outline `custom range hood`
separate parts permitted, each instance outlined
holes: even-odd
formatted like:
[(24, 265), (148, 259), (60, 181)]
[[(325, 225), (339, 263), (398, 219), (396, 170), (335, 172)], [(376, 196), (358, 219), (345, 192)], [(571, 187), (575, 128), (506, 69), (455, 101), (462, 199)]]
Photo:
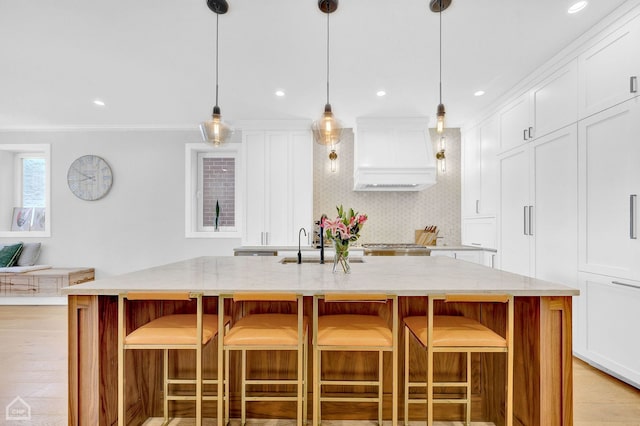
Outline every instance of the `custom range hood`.
[(436, 163), (428, 128), (428, 117), (410, 118), (356, 118), (356, 128), (354, 134), (354, 191), (420, 191), (436, 183)]

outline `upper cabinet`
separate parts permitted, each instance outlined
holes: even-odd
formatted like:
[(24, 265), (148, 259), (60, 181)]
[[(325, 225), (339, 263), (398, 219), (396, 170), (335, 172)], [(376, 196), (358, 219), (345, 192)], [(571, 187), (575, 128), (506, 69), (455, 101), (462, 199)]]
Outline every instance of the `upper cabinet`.
[(578, 117), (577, 110), (578, 89), (577, 80), (577, 62), (575, 59), (550, 75), (533, 88), (506, 105), (499, 113), (500, 123), (500, 151), (504, 152), (535, 139), (551, 133), (565, 126), (576, 122)]
[(312, 228), (312, 196), (313, 192), (312, 139), (310, 130), (243, 130), (244, 166), (246, 187), (244, 203), (245, 209), (243, 239), (243, 245), (253, 246), (262, 245), (298, 245), (298, 229), (305, 228), (309, 233)]
[(585, 118), (607, 108), (618, 104), (638, 95), (640, 72), (640, 56), (637, 49), (640, 44), (640, 16), (633, 20), (608, 36), (580, 55), (578, 59), (579, 75), (579, 101), (578, 108), (580, 118)]
[(533, 122), (531, 104), (531, 92), (527, 92), (507, 105), (499, 112), (500, 128), (500, 150), (504, 152), (516, 147), (524, 143), (533, 138)]
[(544, 136), (572, 123), (576, 122), (578, 117), (577, 108), (578, 89), (577, 80), (577, 60), (574, 59), (567, 65), (558, 70), (533, 89), (531, 93), (531, 97), (535, 134), (530, 135), (536, 138)]

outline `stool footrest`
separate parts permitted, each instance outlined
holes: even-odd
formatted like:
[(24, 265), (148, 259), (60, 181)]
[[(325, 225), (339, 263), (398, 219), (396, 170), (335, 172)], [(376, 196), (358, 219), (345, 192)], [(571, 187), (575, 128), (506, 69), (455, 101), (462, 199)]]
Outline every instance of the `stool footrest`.
[(363, 397), (319, 397), (320, 402), (380, 402), (380, 399), (376, 397), (369, 397), (371, 398)]
[(270, 380), (266, 379), (264, 380), (245, 380), (245, 384), (248, 385), (297, 385), (298, 381), (294, 379), (288, 380)]
[(297, 396), (286, 397), (282, 396), (269, 396), (261, 397), (253, 396), (255, 397), (248, 396), (244, 398), (247, 401), (254, 401), (252, 402), (261, 401), (297, 401)]
[(378, 386), (381, 384), (377, 381), (363, 381), (349, 380), (345, 381), (333, 380), (321, 380), (319, 384), (321, 385), (319, 386), (328, 385), (351, 386)]
[(467, 382), (441, 382), (437, 383), (433, 383), (433, 387), (466, 387), (468, 386)]
[(465, 398), (466, 399), (433, 399), (433, 403), (436, 404), (466, 404), (471, 402), (470, 400)]

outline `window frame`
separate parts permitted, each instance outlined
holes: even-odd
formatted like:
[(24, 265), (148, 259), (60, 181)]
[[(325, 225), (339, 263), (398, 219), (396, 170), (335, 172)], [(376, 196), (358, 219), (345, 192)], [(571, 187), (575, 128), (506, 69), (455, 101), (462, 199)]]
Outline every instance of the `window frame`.
[[(241, 146), (237, 143), (231, 143), (215, 148), (204, 143), (187, 143), (185, 147), (185, 238), (241, 238), (241, 232), (242, 209), (240, 189), (241, 185), (242, 168), (241, 157)], [(202, 182), (201, 163), (202, 159), (209, 157), (235, 158), (235, 227), (222, 227), (216, 232), (212, 226), (203, 226), (203, 215), (202, 210), (203, 194), (200, 190)]]
[(23, 194), (22, 164), (21, 162), (23, 158), (43, 158), (45, 162), (45, 231), (11, 231), (9, 226), (6, 230), (0, 230), (0, 237), (15, 238), (38, 238), (51, 237), (51, 148), (50, 144), (0, 144), (0, 151), (12, 153), (14, 157), (13, 162), (14, 162), (13, 181), (12, 185), (13, 191), (12, 197), (13, 207), (21, 207)]

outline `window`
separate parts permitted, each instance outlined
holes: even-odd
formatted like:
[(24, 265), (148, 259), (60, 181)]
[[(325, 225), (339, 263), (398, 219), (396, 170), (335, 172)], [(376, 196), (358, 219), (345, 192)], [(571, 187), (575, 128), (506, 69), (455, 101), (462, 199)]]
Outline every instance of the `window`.
[(214, 149), (204, 144), (187, 144), (186, 151), (186, 191), (187, 197), (186, 204), (186, 237), (211, 237), (215, 238), (234, 237), (240, 237), (239, 228), (239, 209), (238, 202), (240, 198), (238, 193), (239, 161), (238, 156), (239, 148), (230, 144), (224, 147)]
[(0, 196), (0, 236), (15, 236), (22, 232), (24, 236), (37, 237), (50, 236), (50, 215), (49, 204), (50, 194), (49, 171), (50, 145), (18, 145), (0, 144)]

